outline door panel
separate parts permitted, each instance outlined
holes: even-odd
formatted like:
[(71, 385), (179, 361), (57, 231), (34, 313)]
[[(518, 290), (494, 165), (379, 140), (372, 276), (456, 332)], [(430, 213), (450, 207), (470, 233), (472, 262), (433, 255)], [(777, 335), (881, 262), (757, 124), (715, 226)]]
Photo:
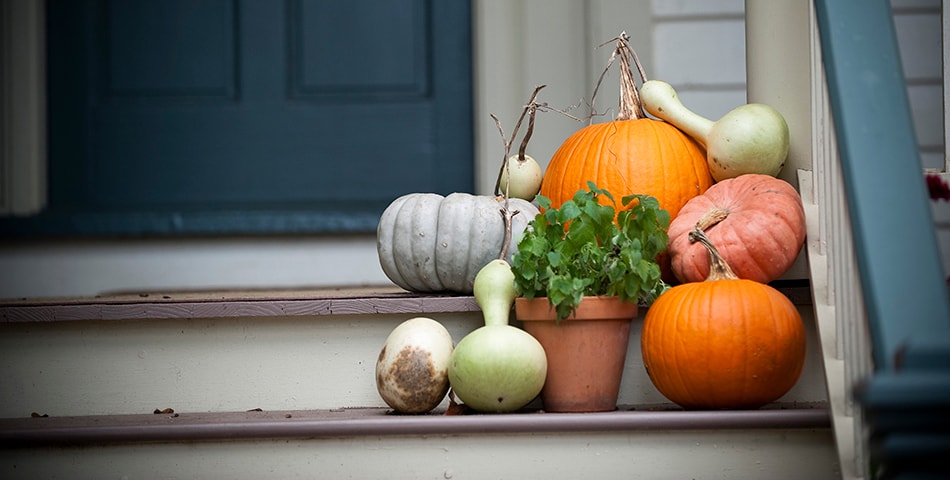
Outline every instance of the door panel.
[(50, 91), (50, 209), (21, 229), (52, 233), (124, 234), (372, 231), (384, 207), (397, 196), (411, 192), (471, 191), (473, 182), (471, 97), (470, 7), (468, 1), (400, 0), (361, 0), (344, 2), (249, 0), (50, 0), (49, 7)]
[(337, 102), (340, 98), (370, 100), (376, 99), (392, 101), (400, 99), (417, 101), (430, 93), (428, 82), (431, 65), (428, 56), (430, 37), (429, 22), (424, 2), (381, 2), (374, 0), (356, 0), (342, 3), (331, 11), (321, 2), (291, 1), (291, 29), (293, 82), (291, 88), (293, 97)]
[(107, 76), (104, 80), (105, 99), (180, 99), (200, 97), (233, 100), (236, 91), (235, 56), (238, 52), (235, 2), (227, 0), (169, 0), (160, 2), (120, 1), (110, 2), (107, 7), (105, 56), (101, 59)]

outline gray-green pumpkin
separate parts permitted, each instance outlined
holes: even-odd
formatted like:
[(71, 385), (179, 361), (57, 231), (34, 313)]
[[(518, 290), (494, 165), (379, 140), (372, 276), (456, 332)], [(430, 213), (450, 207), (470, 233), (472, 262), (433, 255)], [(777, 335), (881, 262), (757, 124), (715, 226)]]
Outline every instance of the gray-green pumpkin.
[[(455, 192), (447, 196), (430, 193), (411, 193), (398, 198), (391, 203), (381, 216), (377, 231), (377, 247), (380, 264), (387, 277), (397, 285), (407, 290), (417, 292), (452, 292), (466, 294), (472, 293), (475, 276), (481, 268), (499, 256), (505, 235), (504, 221), (500, 211), (504, 204), (504, 198)], [(527, 201), (511, 198), (509, 202), (509, 209), (520, 212), (512, 218), (512, 232), (507, 259), (509, 263), (527, 223), (539, 213), (537, 207)]]

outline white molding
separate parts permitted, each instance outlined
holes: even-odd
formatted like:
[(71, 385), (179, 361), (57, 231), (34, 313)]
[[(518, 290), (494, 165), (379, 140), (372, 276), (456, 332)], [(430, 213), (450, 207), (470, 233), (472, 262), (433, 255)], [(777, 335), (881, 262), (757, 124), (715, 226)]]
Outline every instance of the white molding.
[(808, 275), (812, 283), (816, 322), (842, 478), (854, 479), (867, 477), (866, 432), (860, 410), (852, 395), (853, 386), (869, 373), (870, 365), (869, 347), (861, 287), (854, 273), (857, 268), (827, 89), (821, 57), (820, 41), (814, 8), (811, 4), (788, 0), (770, 2), (746, 0), (748, 101), (768, 103), (783, 112), (789, 125), (792, 141), (788, 162), (782, 176), (796, 175), (806, 212), (808, 233), (806, 244)]
[(45, 3), (33, 0), (4, 0), (0, 5), (0, 69), (3, 73), (0, 77), (0, 191), (0, 214), (27, 215), (37, 213), (45, 206), (46, 187), (45, 70)]
[[(843, 479), (858, 479), (867, 477), (866, 432), (860, 410), (852, 395), (853, 386), (869, 372), (870, 358), (861, 287), (855, 276), (856, 264), (832, 117), (822, 62), (818, 28), (814, 8), (811, 4), (787, 0), (775, 2), (759, 2), (747, 0), (747, 45), (757, 45), (763, 53), (756, 55), (756, 48), (749, 48), (747, 67), (749, 71), (749, 101), (784, 104), (793, 142), (788, 165), (794, 168), (806, 212), (808, 230), (806, 244), (808, 275), (812, 282), (815, 316), (837, 451)], [(768, 21), (780, 17), (782, 22)]]

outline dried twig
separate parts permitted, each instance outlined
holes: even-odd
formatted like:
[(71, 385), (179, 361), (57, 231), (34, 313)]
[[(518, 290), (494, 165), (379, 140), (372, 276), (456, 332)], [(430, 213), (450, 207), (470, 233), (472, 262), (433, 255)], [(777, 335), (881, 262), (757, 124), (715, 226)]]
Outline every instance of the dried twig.
[(513, 227), (512, 225), (514, 216), (519, 214), (520, 210), (511, 211), (509, 207), (509, 199), (506, 194), (504, 206), (499, 210), (503, 218), (505, 229), (505, 233), (500, 253), (498, 258), (502, 260), (506, 260), (513, 232)]
[[(501, 195), (500, 188), (502, 175), (505, 169), (508, 168), (508, 159), (510, 155), (511, 147), (512, 143), (516, 137), (519, 129), (524, 120), (525, 116), (530, 114), (532, 119), (532, 124), (526, 137), (522, 144), (521, 152), (519, 158), (524, 159), (524, 149), (533, 129), (533, 117), (538, 105), (536, 101), (539, 92), (547, 86), (543, 84), (536, 86), (527, 103), (523, 108), (518, 120), (512, 132), (510, 139), (506, 137), (502, 128), (500, 120), (493, 113), (491, 116), (494, 120), (502, 138), (504, 149), (504, 155), (501, 167), (497, 176), (495, 186), (493, 191), (495, 195)], [(507, 197), (507, 191), (503, 194)]]

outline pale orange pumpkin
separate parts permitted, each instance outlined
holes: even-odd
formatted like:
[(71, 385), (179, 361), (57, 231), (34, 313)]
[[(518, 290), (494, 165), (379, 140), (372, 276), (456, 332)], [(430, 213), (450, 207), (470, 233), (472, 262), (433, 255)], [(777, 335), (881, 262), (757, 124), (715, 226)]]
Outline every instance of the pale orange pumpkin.
[(670, 243), (668, 249), (671, 259), (672, 271), (680, 282), (697, 282), (707, 278), (709, 271), (709, 256), (704, 246), (689, 241), (690, 232), (697, 222), (738, 277), (767, 283), (780, 277), (793, 265), (803, 246), (806, 234), (805, 216), (800, 195), (788, 182), (768, 175), (746, 174), (718, 182), (701, 195), (694, 197), (685, 204), (668, 229)]
[(706, 281), (678, 285), (661, 294), (648, 310), (642, 327), (641, 350), (644, 365), (653, 384), (666, 398), (687, 409), (730, 409), (757, 408), (777, 400), (794, 386), (800, 375), (805, 361), (806, 337), (803, 322), (794, 304), (779, 291), (763, 283), (737, 278), (701, 230), (695, 228), (694, 235), (710, 254), (712, 269)]
[(616, 121), (588, 125), (566, 139), (551, 159), (545, 171), (540, 194), (550, 199), (554, 208), (572, 198), (578, 190), (586, 189), (587, 181), (592, 181), (599, 187), (609, 191), (618, 198), (632, 194), (645, 194), (657, 198), (661, 207), (669, 212), (673, 218), (688, 200), (702, 193), (712, 185), (713, 181), (703, 149), (696, 141), (669, 123), (648, 118), (642, 109), (630, 65), (630, 59), (636, 60), (635, 55), (628, 47), (624, 38), (619, 38), (616, 53), (621, 60), (620, 91), (620, 107)]

